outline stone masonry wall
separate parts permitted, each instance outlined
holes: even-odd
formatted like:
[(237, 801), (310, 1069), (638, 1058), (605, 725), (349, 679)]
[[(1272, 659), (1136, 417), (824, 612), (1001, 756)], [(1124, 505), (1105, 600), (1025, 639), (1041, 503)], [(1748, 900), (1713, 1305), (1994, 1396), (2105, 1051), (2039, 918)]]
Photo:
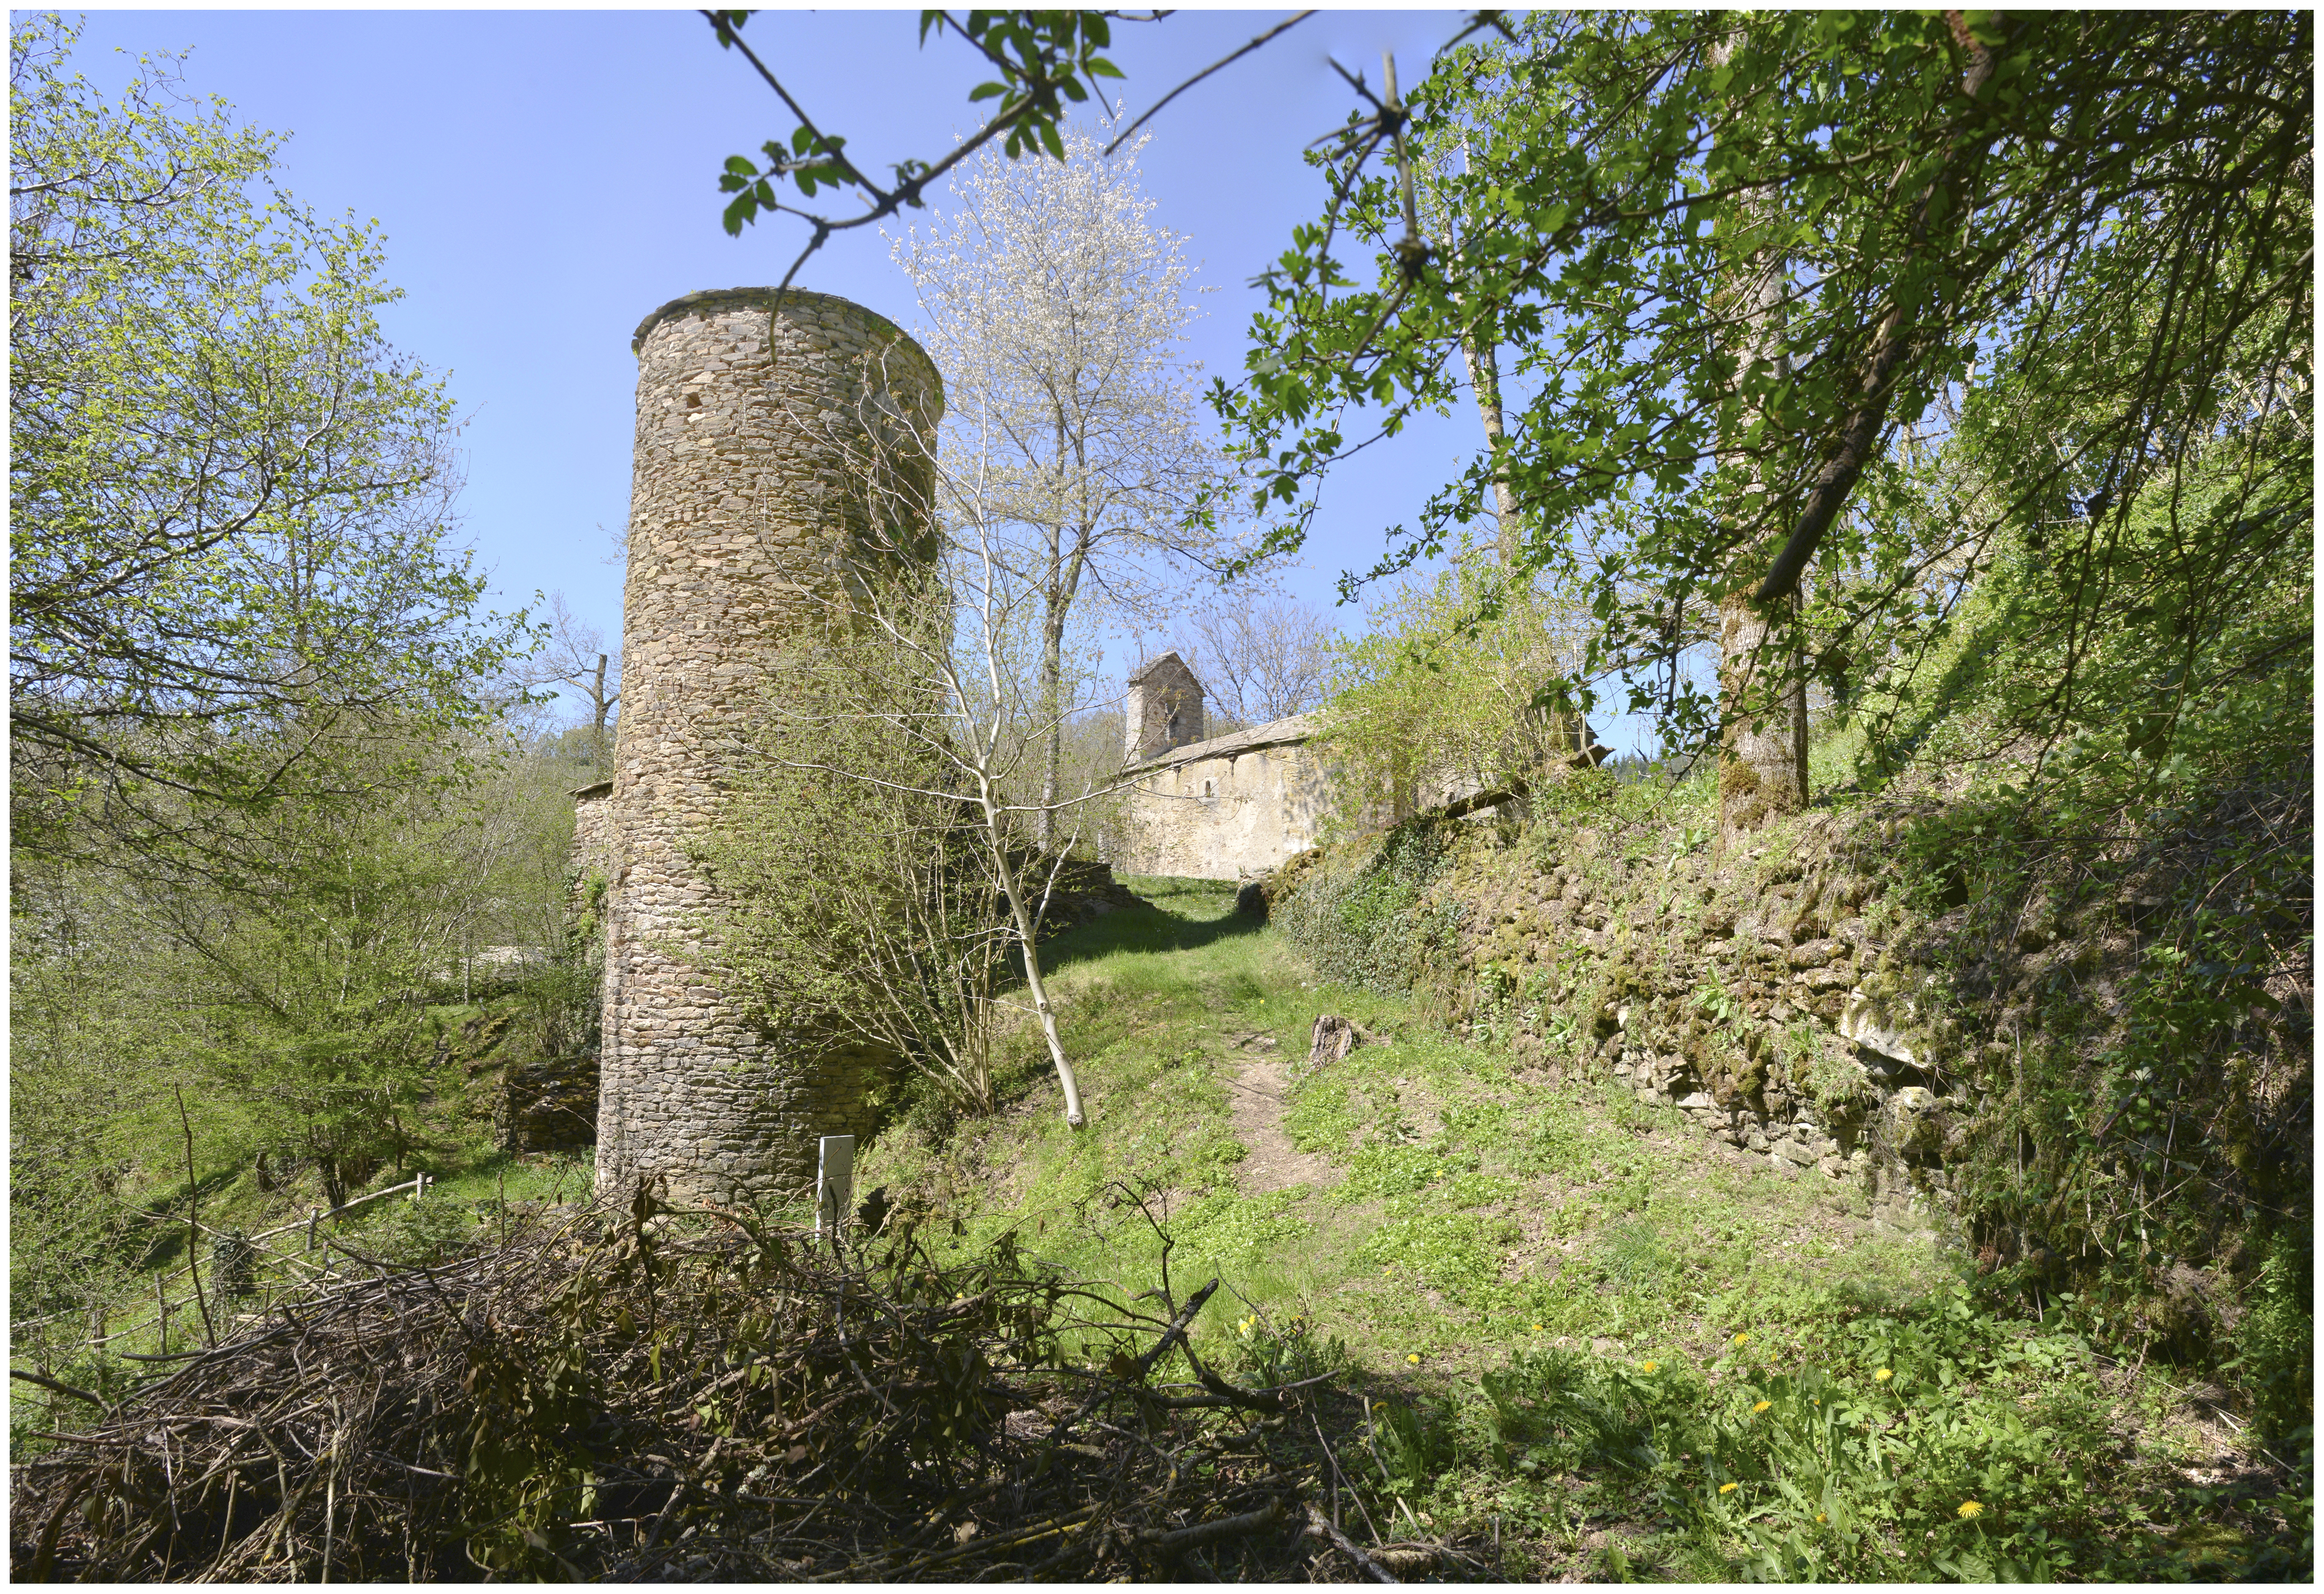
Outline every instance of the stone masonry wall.
[(597, 1176), (600, 1192), (620, 1194), (642, 1176), (664, 1180), (671, 1198), (733, 1202), (811, 1188), (818, 1136), (871, 1130), (866, 1092), (886, 1060), (808, 1035), (770, 1036), (749, 1023), (714, 977), (715, 889), (688, 854), (688, 839), (712, 819), (742, 734), (762, 710), (769, 666), (825, 619), (852, 575), (903, 546), (924, 553), (925, 525), (909, 526), (910, 497), (869, 492), (867, 461), (925, 498), (929, 475), (925, 447), (942, 408), (941, 379), (920, 349), (882, 318), (828, 294), (748, 289), (688, 295), (649, 315), (632, 343), (641, 361), (623, 634), (625, 687), (607, 815), (611, 860)]
[(1950, 1159), (1969, 1106), (1959, 1072), (1934, 1066), (1911, 998), (1921, 974), (1890, 959), (1892, 933), (1865, 859), (1852, 857), (1831, 817), (1798, 817), (1745, 853), (1718, 861), (1706, 851), (1644, 852), (1585, 826), (1570, 833), (1564, 856), (1548, 859), (1480, 830), (1466, 837), (1437, 897), (1460, 905), (1460, 972), (1473, 1023), (1549, 1072), (1609, 1075), (1645, 1100), (1674, 1106), (1708, 1137), (1761, 1157), (1778, 1175), (1817, 1177), (1858, 1189), (1875, 1217), (1914, 1226), (1950, 1201)]
[(1122, 856), (1118, 864), (1126, 872), (1214, 880), (1247, 880), (1265, 875), (1314, 844), (1316, 828), (1327, 810), (1330, 793), (1320, 757), (1307, 740), (1314, 726), (1307, 715), (1174, 750), (1153, 762), (1153, 769), (1127, 795)]
[(610, 882), (614, 872), (612, 783), (609, 779), (572, 792), (576, 801), (574, 834), (570, 852), (571, 871), (567, 910), (574, 923), (586, 923), (598, 910), (600, 904), (595, 899), (600, 882)]

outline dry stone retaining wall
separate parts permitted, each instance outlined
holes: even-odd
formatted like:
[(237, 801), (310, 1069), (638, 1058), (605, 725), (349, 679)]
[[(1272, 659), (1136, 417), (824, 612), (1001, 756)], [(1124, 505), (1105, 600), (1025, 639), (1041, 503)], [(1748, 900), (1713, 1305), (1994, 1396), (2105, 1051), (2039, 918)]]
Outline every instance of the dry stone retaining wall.
[(899, 554), (926, 556), (927, 451), (942, 403), (941, 380), (921, 349), (885, 319), (836, 297), (797, 290), (744, 289), (688, 295), (649, 315), (632, 342), (640, 364), (623, 641), (625, 685), (612, 787), (587, 826), (609, 861), (597, 1178), (601, 1192), (622, 1193), (643, 1176), (664, 1181), (672, 1198), (736, 1202), (811, 1187), (818, 1136), (871, 1131), (867, 1093), (888, 1060), (815, 1035), (770, 1035), (754, 1027), (715, 977), (717, 895), (687, 844), (715, 815), (744, 732), (764, 710), (770, 666), (829, 619), (853, 576)]
[[(1966, 1108), (1958, 1077), (1934, 1072), (1903, 1036), (1912, 1008), (1887, 958), (1891, 934), (1868, 912), (1873, 882), (1835, 852), (1836, 834), (1824, 821), (1794, 821), (1771, 860), (1765, 850), (1718, 861), (1710, 854), (1582, 859), (1549, 864), (1478, 834), (1448, 887), (1464, 898), (1462, 963), (1521, 1055), (1618, 1079), (1644, 1100), (1676, 1107), (1707, 1137), (1763, 1157), (1775, 1173), (1838, 1182), (1860, 1191), (1876, 1217), (1917, 1226), (1952, 1194), (1944, 1154)], [(1586, 991), (1598, 997), (1582, 1029), (1563, 1046), (1542, 1033), (1539, 1013)]]
[[(1490, 826), (1455, 826), (1445, 866), (1416, 910), (1453, 925), (1446, 965), (1430, 978), (1473, 1032), (1557, 1079), (1578, 1075), (1614, 1081), (1644, 1100), (1677, 1109), (1704, 1136), (1759, 1157), (1777, 1175), (1824, 1180), (1858, 1192), (1874, 1217), (1918, 1228), (1952, 1202), (1954, 1158), (1972, 1105), (1960, 1071), (1938, 1066), (1911, 996), (1920, 972), (1896, 960), (1892, 917), (1879, 904), (1868, 869), (1821, 816), (1799, 816), (1766, 845), (1720, 860), (1707, 851), (1640, 852), (1623, 833), (1581, 825), (1563, 834), (1562, 854), (1544, 856), (1536, 835), (1520, 842)], [(1305, 871), (1282, 887), (1292, 894), (1329, 888)]]

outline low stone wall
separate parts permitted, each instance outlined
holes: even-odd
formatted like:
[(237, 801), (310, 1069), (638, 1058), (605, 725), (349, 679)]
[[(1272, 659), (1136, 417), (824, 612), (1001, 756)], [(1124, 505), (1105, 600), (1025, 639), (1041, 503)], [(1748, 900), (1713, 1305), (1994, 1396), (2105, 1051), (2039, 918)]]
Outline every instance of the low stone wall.
[[(1485, 833), (1469, 837), (1443, 890), (1463, 901), (1461, 965), (1474, 991), (1472, 1018), (1554, 1074), (1578, 1070), (1614, 1080), (1687, 1116), (1706, 1137), (1761, 1157), (1782, 1177), (1815, 1177), (1859, 1188), (1877, 1219), (1921, 1224), (1951, 1195), (1945, 1156), (1970, 1104), (1959, 1080), (1928, 1064), (1926, 1039), (1912, 1039), (1911, 972), (1890, 966), (1890, 936), (1864, 913), (1874, 888), (1832, 845), (1838, 834), (1812, 818), (1792, 826), (1772, 864), (1767, 849), (1719, 864), (1706, 854), (1574, 861), (1549, 866)], [(1588, 1021), (1558, 1037), (1542, 1016), (1560, 1005)]]
[[(1340, 980), (1417, 982), (1426, 1004), (1483, 1043), (1507, 1048), (1543, 1078), (1605, 1080), (1681, 1113), (1705, 1136), (1762, 1159), (1775, 1176), (1822, 1180), (1861, 1192), (1868, 1214), (1897, 1226), (1925, 1226), (1950, 1200), (1971, 1098), (1963, 1070), (1933, 1062), (1947, 1044), (1916, 1016), (1910, 995), (1925, 977), (1897, 941), (1905, 917), (1877, 890), (1878, 837), (1850, 839), (1825, 815), (1789, 820), (1755, 850), (1717, 860), (1692, 835), (1599, 818), (1585, 801), (1577, 818), (1425, 825), (1400, 848), (1353, 843), (1345, 860), (1313, 852), (1268, 885), (1286, 928)], [(1418, 940), (1338, 926), (1339, 903), (1360, 902), (1376, 917), (1382, 890), (1416, 892), (1395, 922), (1427, 930)], [(1384, 868), (1406, 883), (1361, 881)]]
[(1143, 766), (1145, 773), (1128, 795), (1123, 831), (1127, 839), (1118, 865), (1124, 872), (1225, 880), (1248, 880), (1266, 874), (1314, 844), (1317, 827), (1328, 808), (1328, 787), (1321, 759), (1308, 742), (1314, 728), (1310, 716), (1297, 717), (1176, 749)]
[(614, 860), (613, 809), (611, 797), (614, 783), (609, 779), (572, 792), (576, 803), (574, 835), (569, 857), (571, 879), (567, 911), (577, 922), (593, 923), (602, 916), (602, 896), (611, 881), (616, 866)]
[(595, 1144), (599, 1098), (599, 1066), (595, 1056), (512, 1063), (506, 1067), (494, 1104), (494, 1142), (504, 1151), (520, 1154), (571, 1148)]

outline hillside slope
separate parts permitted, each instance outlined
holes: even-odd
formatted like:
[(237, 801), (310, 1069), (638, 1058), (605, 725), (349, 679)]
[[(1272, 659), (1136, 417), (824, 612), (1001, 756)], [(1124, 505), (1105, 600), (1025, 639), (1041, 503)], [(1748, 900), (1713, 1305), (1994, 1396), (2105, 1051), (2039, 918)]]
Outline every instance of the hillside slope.
[[(1371, 1403), (1360, 1442), (1384, 1493), (1426, 1525), (1491, 1529), (1539, 1575), (1591, 1575), (1644, 1563), (1668, 1576), (1961, 1576), (2280, 1568), (2305, 1556), (2282, 1469), (2251, 1448), (2204, 1393), (2114, 1366), (2062, 1326), (1997, 1315), (1940, 1209), (1708, 1138), (1694, 1118), (1636, 1083), (1546, 1064), (1539, 1014), (1472, 1008), (1462, 1037), (1443, 1028), (1445, 995), (1329, 983), (1280, 931), (1234, 915), (1224, 887), (1141, 880), (1151, 908), (1117, 914), (1060, 940), (1056, 983), (1091, 1119), (1075, 1136), (1029, 1047), (1019, 1055), (1011, 1103), (992, 1120), (952, 1121), (929, 1103), (908, 1110), (864, 1153), (858, 1179), (927, 1214), (963, 1257), (1009, 1235), (1032, 1253), (1125, 1290), (1222, 1277), (1239, 1303), (1197, 1321), (1194, 1341), (1216, 1362), (1256, 1368), (1320, 1357)], [(1371, 926), (1372, 953), (1453, 929), (1407, 879)], [(1307, 1069), (1309, 1031), (1322, 1012), (1349, 1016), (1374, 1038), (1338, 1062)]]

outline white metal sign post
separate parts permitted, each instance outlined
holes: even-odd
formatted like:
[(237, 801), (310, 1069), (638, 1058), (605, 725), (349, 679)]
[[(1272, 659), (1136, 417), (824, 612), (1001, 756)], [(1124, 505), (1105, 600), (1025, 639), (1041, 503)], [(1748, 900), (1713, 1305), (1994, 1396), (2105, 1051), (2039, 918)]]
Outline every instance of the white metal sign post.
[(828, 1233), (835, 1240), (852, 1211), (852, 1184), (855, 1138), (852, 1136), (826, 1136), (819, 1138), (816, 1235), (819, 1239)]

